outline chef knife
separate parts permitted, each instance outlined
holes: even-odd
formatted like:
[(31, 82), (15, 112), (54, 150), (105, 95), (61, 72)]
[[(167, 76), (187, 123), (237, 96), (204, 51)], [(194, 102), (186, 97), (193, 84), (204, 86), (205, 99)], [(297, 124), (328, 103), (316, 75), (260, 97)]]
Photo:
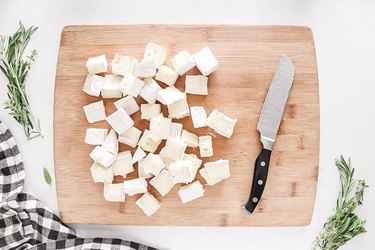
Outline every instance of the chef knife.
[(263, 147), (255, 162), (254, 173), (251, 191), (248, 202), (242, 206), (245, 212), (251, 214), (259, 203), (266, 184), (272, 148), (275, 141), (290, 91), (294, 78), (294, 66), (291, 60), (285, 55), (281, 55), (280, 59), (273, 76), (258, 122), (257, 129), (260, 134), (260, 140), (263, 145)]

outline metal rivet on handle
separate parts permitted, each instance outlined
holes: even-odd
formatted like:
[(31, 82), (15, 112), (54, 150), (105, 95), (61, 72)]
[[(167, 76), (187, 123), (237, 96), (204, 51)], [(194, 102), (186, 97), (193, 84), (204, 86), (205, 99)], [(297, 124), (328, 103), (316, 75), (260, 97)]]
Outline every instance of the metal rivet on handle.
[(263, 168), (266, 164), (263, 160), (260, 164)]
[(261, 185), (263, 184), (263, 181), (262, 180), (258, 180), (258, 184)]
[(256, 197), (255, 197), (251, 200), (255, 203), (258, 202), (258, 198)]

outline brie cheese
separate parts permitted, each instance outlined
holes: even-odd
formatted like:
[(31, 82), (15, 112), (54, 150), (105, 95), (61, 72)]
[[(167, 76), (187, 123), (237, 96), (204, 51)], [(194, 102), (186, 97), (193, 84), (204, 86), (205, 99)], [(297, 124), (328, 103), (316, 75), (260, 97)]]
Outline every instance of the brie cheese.
[(186, 143), (188, 147), (197, 148), (199, 145), (198, 136), (188, 131), (184, 130), (183, 129), (181, 136), (181, 140)]
[(90, 157), (96, 162), (107, 168), (112, 165), (116, 157), (112, 154), (106, 150), (101, 146), (96, 146), (90, 154)]
[(150, 78), (145, 78), (147, 79), (144, 79), (145, 84), (143, 88), (141, 90), (139, 94), (142, 98), (150, 104), (154, 104), (157, 98), (157, 95), (160, 90), (162, 90), (162, 89), (157, 83), (154, 79)]
[(161, 142), (161, 140), (155, 141), (150, 137), (150, 131), (146, 129), (145, 129), (142, 136), (141, 137), (138, 143), (138, 144), (142, 149), (151, 153), (154, 153)]
[(184, 50), (181, 51), (171, 59), (171, 61), (175, 70), (179, 75), (183, 75), (184, 74), (195, 66), (195, 63), (193, 58), (190, 54), (190, 53)]
[(172, 121), (170, 128), (169, 137), (174, 138), (180, 139), (181, 138), (181, 134), (183, 129), (183, 124), (179, 123), (173, 123)]
[(192, 165), (191, 161), (187, 161), (181, 160), (179, 161), (177, 161), (170, 164), (168, 170), (169, 168), (170, 175), (172, 179), (173, 183), (177, 184), (178, 183), (189, 183), (193, 178)]
[(185, 94), (173, 86), (172, 87), (168, 87), (159, 91), (157, 95), (157, 100), (161, 102), (161, 103), (165, 105), (169, 105), (175, 103), (175, 102), (184, 98), (185, 98)]
[(144, 195), (135, 202), (137, 206), (141, 208), (144, 213), (148, 216), (150, 216), (152, 215), (160, 208), (161, 204), (154, 196), (149, 193), (145, 193)]
[(190, 161), (192, 164), (192, 175), (190, 181), (193, 181), (195, 179), (197, 172), (200, 167), (202, 163), (202, 160), (198, 158), (195, 154), (184, 154), (183, 160)]
[(208, 77), (207, 77), (200, 75), (187, 75), (185, 81), (185, 93), (197, 95), (208, 95)]
[(142, 133), (139, 129), (133, 126), (132, 126), (123, 133), (119, 135), (119, 142), (127, 145), (133, 148), (135, 148), (137, 145), (140, 137)]
[(110, 183), (104, 183), (104, 196), (105, 200), (112, 202), (125, 202), (125, 193), (123, 192), (122, 183), (118, 183), (114, 184)]
[(123, 77), (111, 74), (112, 75), (105, 75), (105, 81), (103, 86), (101, 90), (101, 94), (103, 98), (120, 98), (123, 96), (121, 91), (122, 87), (122, 83), (121, 82)]
[(102, 145), (108, 133), (108, 129), (93, 128), (90, 128), (86, 129), (85, 143), (91, 145)]
[(136, 151), (134, 153), (132, 161), (133, 164), (137, 163), (139, 160), (143, 159), (146, 155), (146, 153), (139, 147), (137, 147)]
[(203, 168), (199, 170), (200, 175), (204, 178), (208, 185), (212, 186), (221, 181), (225, 179), (220, 178), (216, 179), (212, 178), (209, 177), (207, 172), (206, 168)]
[(136, 77), (132, 74), (130, 73), (126, 73), (124, 76), (124, 77), (121, 82), (121, 91), (125, 97), (127, 95), (132, 96), (136, 98), (139, 94), (141, 90), (145, 84), (145, 82)]
[(207, 172), (208, 177), (211, 179), (225, 179), (230, 177), (230, 173), (229, 162), (228, 160), (217, 160), (219, 161), (209, 162), (205, 163), (204, 165)]
[(165, 139), (167, 139), (169, 135), (171, 123), (172, 123), (172, 119), (170, 118), (164, 118), (163, 114), (161, 112), (159, 115), (152, 118), (151, 117), (150, 126), (150, 130), (149, 137), (154, 141), (159, 141)]
[(107, 136), (104, 141), (102, 145), (103, 149), (104, 149), (112, 154), (116, 157), (117, 157), (118, 152), (119, 148), (117, 135), (113, 129), (112, 129)]
[(190, 107), (190, 109), (193, 125), (194, 128), (199, 128), (206, 127), (207, 125), (207, 117), (206, 112), (203, 106), (193, 106), (195, 107)]
[(114, 102), (114, 106), (115, 105), (117, 109), (123, 108), (129, 116), (137, 112), (140, 108), (137, 103), (133, 96), (127, 96)]
[(141, 119), (144, 119), (149, 120), (154, 117), (159, 115), (161, 112), (161, 105), (159, 104), (141, 104)]
[(156, 67), (154, 61), (142, 60), (144, 61), (138, 62), (140, 63), (135, 63), (135, 66), (134, 73), (136, 77), (145, 78), (150, 77), (154, 77), (156, 74)]
[(212, 52), (208, 47), (205, 47), (200, 50), (194, 54), (192, 56), (199, 71), (205, 76), (207, 76), (213, 72), (218, 69), (219, 64)]
[(178, 193), (183, 203), (185, 203), (193, 200), (203, 196), (204, 194), (204, 190), (202, 185), (198, 180), (187, 185), (180, 187), (180, 189)]
[(124, 76), (127, 73), (134, 73), (134, 67), (136, 62), (137, 64), (137, 60), (134, 57), (126, 56), (121, 55), (116, 53), (113, 60), (112, 61), (111, 66), (112, 64), (112, 73), (116, 75), (120, 75)]
[(86, 65), (89, 74), (93, 75), (95, 74), (107, 72), (108, 63), (105, 55), (101, 55), (101, 56), (90, 58), (87, 60)]
[(199, 144), (200, 156), (203, 157), (208, 157), (213, 156), (212, 139), (212, 137), (208, 135), (209, 136), (200, 136), (199, 139)]
[(180, 119), (190, 115), (189, 108), (187, 101), (186, 94), (183, 95), (185, 95), (184, 98), (177, 101), (170, 105), (168, 105), (169, 118), (173, 118)]
[(143, 178), (147, 179), (153, 177), (153, 174), (149, 173), (146, 174), (144, 170), (143, 165), (138, 163), (138, 176), (139, 178)]
[(165, 165), (159, 155), (156, 155), (152, 153), (149, 153), (147, 156), (138, 162), (138, 166), (142, 168), (145, 174), (151, 174), (155, 176), (157, 176), (164, 167)]
[(158, 175), (150, 180), (150, 184), (163, 196), (164, 196), (171, 190), (174, 185), (173, 179), (172, 179), (168, 170), (164, 169), (158, 174)]
[(145, 193), (147, 192), (147, 183), (145, 179), (146, 178), (138, 178), (134, 179), (126, 181), (123, 182), (123, 189), (124, 193), (130, 196), (133, 196), (134, 194)]
[(177, 80), (179, 76), (178, 73), (173, 70), (167, 66), (166, 65), (162, 65), (164, 66), (161, 66), (157, 73), (155, 77), (155, 79), (164, 83), (168, 85), (169, 86), (173, 86)]
[(126, 113), (124, 109), (121, 108), (119, 109), (110, 115), (106, 118), (107, 121), (111, 126), (118, 134), (122, 134), (128, 129), (134, 125), (134, 122), (128, 114)]
[(104, 77), (96, 75), (89, 75), (91, 74), (87, 75), (87, 76), (82, 90), (89, 95), (98, 97), (99, 95), (100, 97), (101, 90), (104, 85), (105, 79)]
[(114, 178), (114, 174), (113, 167), (111, 166), (107, 168), (96, 162), (94, 162), (90, 169), (90, 170), (94, 183), (99, 183), (97, 182), (106, 183), (112, 183)]
[(166, 48), (155, 43), (151, 42), (146, 45), (143, 61), (144, 60), (153, 60), (157, 69), (158, 69), (164, 64), (165, 60), (166, 60), (167, 52)]
[(113, 164), (113, 167), (114, 175), (118, 176), (119, 175), (124, 177), (125, 179), (127, 175), (128, 174), (134, 171), (134, 169), (132, 161), (132, 156), (130, 152), (131, 151), (125, 151), (123, 152), (119, 152), (117, 157)]
[(233, 135), (235, 124), (236, 126), (237, 119), (234, 119), (230, 118), (222, 113), (216, 109), (212, 111), (212, 112), (207, 119), (207, 125), (219, 134), (225, 137), (229, 138)]
[(175, 161), (181, 160), (183, 156), (187, 146), (188, 145), (181, 140), (176, 138), (168, 138), (166, 142), (166, 143), (165, 147), (161, 149), (160, 154), (161, 157), (164, 158), (168, 158)]
[(106, 118), (104, 103), (103, 101), (99, 101), (83, 106), (83, 107), (86, 117), (89, 123), (92, 123), (100, 121), (107, 119)]

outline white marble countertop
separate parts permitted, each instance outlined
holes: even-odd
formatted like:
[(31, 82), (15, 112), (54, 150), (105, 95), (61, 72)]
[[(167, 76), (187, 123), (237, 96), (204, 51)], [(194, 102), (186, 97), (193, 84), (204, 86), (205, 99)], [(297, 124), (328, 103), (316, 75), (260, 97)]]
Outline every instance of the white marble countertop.
[[(204, 1), (200, 0), (180, 1), (143, 0), (139, 1), (123, 0), (109, 1), (79, 0), (51, 1), (33, 0), (1, 0), (0, 5), (0, 34), (10, 34), (17, 29), (19, 19), (26, 25), (33, 25), (41, 27), (33, 37), (29, 48), (37, 49), (38, 55), (30, 73), (27, 89), (32, 108), (36, 116), (40, 118), (45, 137), (27, 142), (22, 129), (4, 110), (0, 108), (0, 120), (4, 121), (14, 134), (24, 160), (26, 172), (25, 190), (40, 199), (54, 211), (58, 213), (55, 185), (50, 189), (43, 179), (42, 167), (46, 167), (54, 174), (53, 153), (53, 110), (55, 73), (61, 29), (67, 25), (80, 24), (258, 24), (301, 25), (310, 26), (314, 34), (317, 54), (320, 88), (321, 122), (320, 167), (317, 196), (313, 218), (310, 226), (291, 228), (218, 228), (184, 227), (140, 227), (93, 225), (71, 225), (83, 236), (96, 236), (117, 237), (137, 241), (163, 249), (257, 249), (279, 249), (298, 250), (311, 248), (311, 243), (334, 208), (339, 187), (338, 174), (333, 160), (341, 154), (351, 157), (358, 178), (365, 178), (371, 187), (366, 191), (365, 204), (358, 212), (361, 217), (366, 218), (368, 233), (356, 238), (341, 249), (374, 249), (375, 214), (375, 201), (369, 197), (375, 197), (375, 158), (371, 155), (375, 147), (375, 2), (371, 0), (352, 1), (348, 0), (309, 0), (274, 0)], [(5, 77), (0, 74), (0, 103), (4, 102), (6, 95)]]

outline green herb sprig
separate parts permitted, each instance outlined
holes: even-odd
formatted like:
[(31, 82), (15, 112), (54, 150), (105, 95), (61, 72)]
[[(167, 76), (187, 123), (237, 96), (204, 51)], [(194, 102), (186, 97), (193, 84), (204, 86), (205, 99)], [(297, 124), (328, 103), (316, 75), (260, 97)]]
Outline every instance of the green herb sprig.
[(43, 167), (43, 173), (45, 181), (50, 187), (51, 188), (52, 179), (50, 174), (47, 168), (45, 167)]
[(339, 160), (337, 158), (335, 164), (340, 172), (341, 189), (337, 201), (335, 212), (335, 214), (329, 217), (324, 225), (323, 229), (319, 236), (316, 238), (314, 249), (325, 250), (333, 250), (337, 249), (356, 236), (366, 232), (365, 225), (365, 220), (360, 219), (355, 213), (355, 209), (363, 204), (364, 191), (367, 186), (364, 180), (357, 180), (353, 178), (355, 169), (351, 167), (349, 158), (348, 164), (342, 155)]
[(35, 119), (30, 107), (25, 88), (27, 78), (31, 65), (34, 61), (36, 54), (36, 50), (32, 50), (30, 54), (25, 58), (23, 56), (25, 49), (29, 42), (32, 35), (38, 28), (32, 26), (28, 29), (20, 22), (20, 28), (11, 36), (0, 36), (0, 68), (8, 80), (7, 88), (8, 86), (8, 99), (4, 104), (6, 109), (10, 110), (9, 114), (13, 116), (18, 123), (23, 126), (25, 134), (28, 140), (35, 138), (42, 135), (39, 120)]

